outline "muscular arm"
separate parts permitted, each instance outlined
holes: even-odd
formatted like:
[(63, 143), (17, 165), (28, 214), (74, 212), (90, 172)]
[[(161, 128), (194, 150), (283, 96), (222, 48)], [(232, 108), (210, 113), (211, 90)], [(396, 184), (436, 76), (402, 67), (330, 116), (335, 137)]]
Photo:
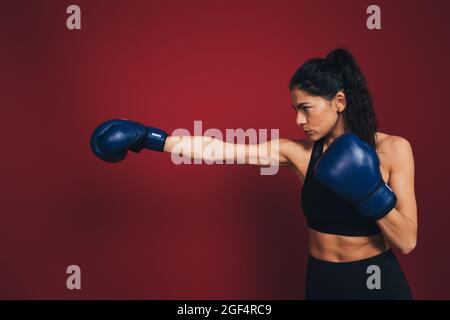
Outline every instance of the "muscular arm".
[(288, 146), (294, 142), (289, 139), (276, 139), (258, 144), (236, 144), (225, 142), (215, 138), (204, 136), (169, 136), (166, 140), (164, 152), (172, 152), (193, 159), (200, 159), (206, 161), (220, 161), (234, 163), (247, 164), (261, 166), (265, 166), (277, 163), (281, 166), (285, 166), (290, 163), (287, 154), (290, 147)]
[(407, 140), (396, 136), (393, 146), (396, 155), (391, 167), (391, 171), (389, 181), (389, 185), (396, 195), (397, 199), (396, 207), (388, 214), (377, 222), (386, 239), (390, 244), (401, 252), (407, 254), (415, 248), (417, 239), (417, 208), (414, 189), (414, 160), (411, 146)]

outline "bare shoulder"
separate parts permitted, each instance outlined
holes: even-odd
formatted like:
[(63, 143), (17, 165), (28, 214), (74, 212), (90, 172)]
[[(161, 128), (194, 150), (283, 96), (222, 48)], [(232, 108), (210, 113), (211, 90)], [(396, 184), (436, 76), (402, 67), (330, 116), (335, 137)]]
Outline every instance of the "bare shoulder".
[(314, 143), (311, 141), (303, 139), (293, 140), (295, 139), (280, 139), (280, 150), (281, 155), (287, 159), (289, 167), (298, 175), (301, 181), (303, 181), (306, 174), (307, 169), (309, 161), (311, 156), (312, 150)]
[(405, 138), (400, 136), (394, 135), (390, 135), (385, 133), (377, 132), (377, 153), (385, 158), (389, 163), (391, 167), (400, 164), (405, 164), (405, 161), (412, 161), (413, 157), (412, 147), (409, 141)]
[(408, 149), (412, 149), (411, 146), (410, 142), (405, 138), (400, 136), (395, 135), (391, 135), (384, 133), (378, 132), (376, 133), (377, 139), (377, 150), (378, 148), (382, 151), (389, 151), (394, 152), (398, 150), (403, 151), (407, 150)]
[(289, 157), (302, 156), (307, 155), (311, 151), (313, 144), (311, 141), (304, 139), (300, 139), (296, 140), (287, 138), (280, 138), (279, 141), (280, 146), (280, 150), (284, 153)]
[(297, 139), (283, 138), (279, 138), (280, 144), (284, 144), (289, 146), (292, 147), (297, 147), (307, 149), (311, 148), (312, 144), (313, 145), (312, 141), (311, 141), (304, 139)]

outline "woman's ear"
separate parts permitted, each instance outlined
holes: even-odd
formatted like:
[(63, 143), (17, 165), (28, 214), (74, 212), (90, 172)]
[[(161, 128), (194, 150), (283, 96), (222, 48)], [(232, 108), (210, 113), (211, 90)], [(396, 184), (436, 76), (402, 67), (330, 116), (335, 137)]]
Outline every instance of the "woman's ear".
[(339, 91), (336, 95), (334, 99), (335, 99), (336, 107), (338, 113), (340, 113), (344, 111), (346, 106), (346, 101), (345, 94), (341, 91)]

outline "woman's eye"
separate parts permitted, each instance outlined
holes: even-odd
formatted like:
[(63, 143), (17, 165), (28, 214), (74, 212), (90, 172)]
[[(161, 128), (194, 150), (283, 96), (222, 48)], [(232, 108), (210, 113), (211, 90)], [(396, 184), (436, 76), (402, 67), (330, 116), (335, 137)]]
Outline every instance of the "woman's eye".
[(311, 109), (311, 107), (304, 107), (305, 112), (309, 112), (309, 109)]

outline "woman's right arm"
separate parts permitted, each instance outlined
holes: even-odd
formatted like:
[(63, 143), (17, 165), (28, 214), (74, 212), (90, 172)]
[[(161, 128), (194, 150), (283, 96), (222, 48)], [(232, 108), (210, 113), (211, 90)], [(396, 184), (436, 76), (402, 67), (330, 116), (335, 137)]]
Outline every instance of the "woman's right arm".
[(289, 152), (295, 142), (289, 139), (284, 138), (271, 140), (260, 144), (238, 144), (230, 143), (214, 138), (206, 136), (168, 136), (163, 150), (181, 156), (211, 162), (224, 163), (222, 162), (264, 166), (269, 166), (278, 163), (279, 166), (285, 166), (290, 164), (289, 156)]

